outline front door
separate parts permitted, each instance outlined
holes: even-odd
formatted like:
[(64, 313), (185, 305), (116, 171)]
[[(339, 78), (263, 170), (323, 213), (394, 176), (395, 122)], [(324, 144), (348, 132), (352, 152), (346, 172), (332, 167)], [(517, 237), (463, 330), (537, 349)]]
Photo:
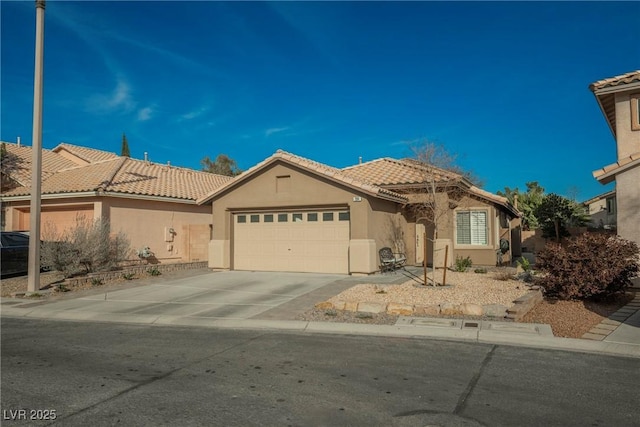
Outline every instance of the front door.
[(425, 250), (424, 246), (425, 242), (424, 240), (426, 229), (424, 223), (416, 223), (415, 229), (416, 255), (416, 264), (422, 264), (424, 261), (424, 254)]

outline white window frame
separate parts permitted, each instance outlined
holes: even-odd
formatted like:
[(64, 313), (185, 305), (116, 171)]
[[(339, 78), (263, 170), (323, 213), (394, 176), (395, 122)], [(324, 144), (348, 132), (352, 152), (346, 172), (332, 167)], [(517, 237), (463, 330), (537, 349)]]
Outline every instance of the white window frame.
[[(491, 233), (492, 223), (489, 209), (485, 207), (470, 207), (472, 208), (458, 209), (454, 210), (454, 247), (461, 249), (486, 249), (491, 248)], [(458, 214), (467, 212), (471, 215), (474, 213), (485, 213), (485, 235), (486, 243), (462, 243), (458, 243)], [(473, 230), (471, 227), (471, 241), (473, 242)]]

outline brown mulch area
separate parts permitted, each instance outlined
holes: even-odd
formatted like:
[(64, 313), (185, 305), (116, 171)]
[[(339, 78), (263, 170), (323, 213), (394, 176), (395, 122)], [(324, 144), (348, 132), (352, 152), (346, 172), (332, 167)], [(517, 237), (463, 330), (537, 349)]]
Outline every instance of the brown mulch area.
[(580, 338), (591, 329), (597, 325), (603, 320), (631, 301), (635, 295), (628, 291), (626, 294), (617, 296), (604, 301), (551, 301), (545, 300), (532, 309), (524, 318), (521, 322), (530, 323), (541, 323), (551, 325), (554, 336), (572, 338)]

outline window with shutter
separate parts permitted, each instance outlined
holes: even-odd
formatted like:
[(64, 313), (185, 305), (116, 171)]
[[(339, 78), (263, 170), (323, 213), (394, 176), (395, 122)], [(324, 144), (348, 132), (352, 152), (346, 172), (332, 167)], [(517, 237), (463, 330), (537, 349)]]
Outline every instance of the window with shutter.
[(487, 211), (478, 211), (461, 211), (456, 213), (456, 243), (462, 245), (488, 245), (487, 215)]

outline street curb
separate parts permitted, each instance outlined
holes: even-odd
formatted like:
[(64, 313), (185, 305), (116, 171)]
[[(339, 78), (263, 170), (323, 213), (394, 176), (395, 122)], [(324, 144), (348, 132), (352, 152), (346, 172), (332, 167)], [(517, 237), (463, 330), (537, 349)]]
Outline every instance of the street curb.
[[(511, 332), (488, 330), (473, 330), (405, 325), (379, 325), (348, 323), (239, 319), (219, 319), (173, 316), (135, 315), (124, 315), (116, 318), (112, 315), (86, 312), (80, 312), (70, 316), (62, 310), (56, 311), (24, 311), (10, 307), (3, 307), (1, 318), (24, 318), (73, 321), (84, 321), (159, 326), (176, 326), (230, 329), (281, 331), (300, 333), (311, 333), (372, 336), (385, 337), (401, 337), (415, 339), (436, 339), (548, 349), (576, 352), (596, 353), (636, 358), (640, 358), (640, 345), (566, 338)], [(509, 321), (509, 325), (517, 324)]]

